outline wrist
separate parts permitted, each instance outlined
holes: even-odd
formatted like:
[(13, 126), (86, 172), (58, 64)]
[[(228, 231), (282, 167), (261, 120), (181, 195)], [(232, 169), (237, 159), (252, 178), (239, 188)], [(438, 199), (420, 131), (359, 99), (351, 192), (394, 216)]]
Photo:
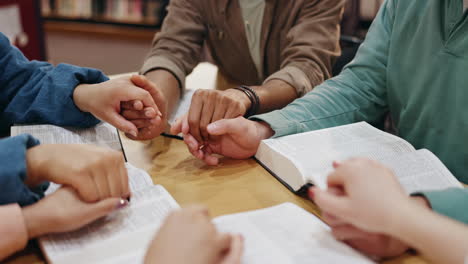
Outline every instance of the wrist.
[(275, 133), (268, 123), (261, 121), (253, 121), (255, 124), (257, 128), (258, 135), (260, 139), (261, 140), (271, 138)]
[(393, 217), (388, 228), (384, 231), (389, 235), (394, 236), (402, 239), (407, 232), (406, 230), (411, 227), (411, 220), (413, 216), (417, 215), (421, 215), (425, 212), (431, 211), (430, 205), (426, 198), (422, 196), (410, 196), (406, 202), (398, 202), (399, 206), (394, 209), (396, 210), (392, 213)]
[(41, 178), (43, 165), (45, 161), (44, 158), (43, 149), (46, 145), (39, 145), (28, 149), (26, 153), (26, 170), (27, 174), (25, 182), (26, 185), (32, 187), (36, 186), (44, 180)]
[(90, 92), (89, 91), (92, 86), (91, 84), (80, 84), (74, 89), (73, 96), (73, 100), (76, 106), (83, 112), (91, 112), (90, 108), (85, 95)]
[(28, 238), (29, 239), (33, 239), (38, 237), (47, 233), (46, 227), (49, 226), (47, 220), (42, 218), (46, 214), (41, 214), (40, 210), (41, 209), (37, 207), (37, 203), (32, 205), (24, 207), (22, 210), (23, 217), (27, 232)]
[(232, 88), (225, 91), (225, 92), (233, 94), (236, 100), (242, 104), (245, 110), (244, 115), (248, 112), (252, 105), (252, 102), (245, 92), (236, 88)]

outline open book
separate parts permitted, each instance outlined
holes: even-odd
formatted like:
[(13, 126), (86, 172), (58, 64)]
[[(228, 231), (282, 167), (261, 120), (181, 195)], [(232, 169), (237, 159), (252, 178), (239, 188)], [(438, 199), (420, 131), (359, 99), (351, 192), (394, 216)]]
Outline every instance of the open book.
[(125, 153), (121, 141), (120, 136), (117, 129), (108, 123), (101, 123), (93, 127), (84, 129), (76, 128), (67, 128), (51, 125), (20, 125), (12, 126), (10, 133), (12, 137), (21, 134), (30, 134), (39, 140), (43, 144), (92, 144), (108, 148), (122, 152), (125, 158)]
[[(130, 187), (132, 194), (130, 205), (76, 231), (67, 233), (48, 235), (39, 239), (40, 246), (49, 263), (142, 263), (148, 246), (159, 226), (170, 211), (180, 207), (171, 196), (161, 185), (153, 185), (151, 178), (146, 172), (127, 164)], [(58, 186), (53, 184), (49, 190), (55, 190)]]
[[(159, 185), (153, 186), (149, 177), (144, 171), (128, 166), (131, 186), (133, 195), (129, 206), (74, 232), (46, 236), (39, 239), (39, 243), (49, 263), (96, 263), (111, 264), (142, 263), (149, 245), (165, 218), (172, 211), (180, 207), (165, 189)], [(218, 229), (223, 232), (242, 233), (245, 239), (243, 263), (247, 264), (294, 263), (357, 263), (367, 264), (373, 262), (345, 244), (335, 240), (331, 234), (330, 228), (318, 218), (293, 204), (286, 203), (273, 207), (250, 212), (218, 217), (213, 220)]]
[(333, 171), (332, 161), (342, 161), (352, 157), (365, 157), (382, 162), (393, 170), (400, 182), (408, 193), (425, 190), (435, 190), (453, 187), (463, 187), (460, 183), (434, 154), (425, 149), (417, 150), (403, 139), (382, 131), (364, 122), (314, 131), (272, 139), (263, 140), (260, 145), (255, 157), (261, 165), (292, 191), (302, 195), (310, 184), (314, 184), (322, 188), (326, 188), (326, 176)]

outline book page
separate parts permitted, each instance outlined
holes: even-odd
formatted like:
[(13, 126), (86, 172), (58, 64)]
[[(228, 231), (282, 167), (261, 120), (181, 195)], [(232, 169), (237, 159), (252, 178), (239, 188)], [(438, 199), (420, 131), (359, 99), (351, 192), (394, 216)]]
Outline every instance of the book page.
[(50, 235), (40, 238), (40, 243), (49, 261), (53, 263), (100, 263), (120, 255), (123, 259), (133, 256), (133, 263), (137, 263), (142, 261), (147, 247), (154, 236), (157, 229), (162, 223), (167, 215), (173, 210), (179, 208), (178, 204), (162, 186), (153, 186), (134, 192), (129, 206), (123, 209), (117, 211), (76, 231), (67, 233)]
[[(352, 157), (365, 157), (377, 160), (381, 160), (387, 157), (415, 151), (414, 147), (404, 140), (388, 133), (386, 133), (364, 122), (319, 130), (273, 139), (264, 140), (263, 142), (277, 152), (288, 158), (299, 170), (303, 177), (303, 184), (310, 182), (324, 188), (326, 185), (326, 177), (333, 170), (332, 165), (332, 161), (340, 161), (348, 159)], [(277, 175), (281, 177), (285, 176)]]
[(409, 193), (420, 191), (441, 190), (453, 187), (462, 187), (462, 184), (458, 181), (438, 158), (431, 152), (425, 149), (422, 149), (415, 152), (399, 155), (381, 160), (382, 163), (391, 168), (404, 188)]
[[(150, 175), (145, 171), (141, 169), (137, 168), (129, 163), (125, 164), (128, 174), (129, 183), (129, 187), (132, 193), (133, 193), (146, 188), (150, 186), (153, 186), (153, 182)], [(49, 195), (51, 194), (61, 187), (61, 186), (62, 185), (51, 182), (48, 189), (46, 190), (45, 195)]]
[(29, 134), (40, 140), (41, 144), (92, 144), (113, 149), (119, 151), (123, 151), (120, 143), (117, 129), (108, 123), (101, 123), (93, 127), (84, 129), (74, 128), (65, 128), (52, 125), (23, 125), (11, 127), (11, 136), (15, 136), (21, 134)]
[(184, 94), (180, 100), (176, 110), (174, 111), (168, 120), (168, 124), (173, 125), (176, 121), (176, 120), (184, 115), (189, 111), (193, 94), (197, 90), (191, 89), (187, 89)]
[(328, 264), (345, 263), (349, 264), (366, 263), (375, 263), (345, 244), (334, 239), (332, 235), (329, 227), (316, 217), (303, 209), (291, 203), (285, 203), (272, 207), (250, 212), (218, 217), (213, 220), (220, 231), (243, 234), (245, 240), (244, 247), (243, 264), (269, 264), (273, 263), (292, 264), (311, 264), (315, 263), (320, 264)]

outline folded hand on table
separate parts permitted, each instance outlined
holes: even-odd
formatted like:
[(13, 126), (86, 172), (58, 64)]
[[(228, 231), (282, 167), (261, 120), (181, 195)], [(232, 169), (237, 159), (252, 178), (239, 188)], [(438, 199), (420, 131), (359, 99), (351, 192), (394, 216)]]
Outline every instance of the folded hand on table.
[(274, 133), (266, 123), (251, 121), (242, 117), (238, 117), (233, 119), (225, 119), (217, 121), (208, 125), (207, 130), (210, 136), (208, 140), (203, 142), (198, 141), (194, 136), (190, 134), (190, 127), (186, 114), (172, 128), (171, 132), (175, 134), (182, 132), (184, 135), (184, 140), (190, 152), (197, 158), (204, 161), (207, 165), (218, 165), (219, 159), (216, 154), (236, 159), (246, 159), (252, 157), (256, 152), (261, 140), (271, 137)]
[(26, 154), (27, 172), (27, 177), (25, 182), (29, 187), (34, 187), (44, 181), (50, 181), (55, 183), (73, 187), (84, 201), (93, 202), (112, 197), (122, 198), (126, 198), (130, 196), (127, 170), (126, 170), (123, 156), (121, 152), (84, 144), (43, 144), (29, 149)]
[(88, 203), (81, 200), (72, 188), (62, 187), (54, 193), (34, 204), (23, 208), (22, 210), (29, 239), (35, 238), (45, 234), (66, 232), (75, 230), (84, 226), (110, 213), (115, 210), (125, 207), (128, 203), (120, 198), (109, 198), (93, 203)]
[[(186, 116), (185, 122), (187, 122), (189, 131), (187, 133), (191, 134), (198, 142), (205, 142), (209, 141), (211, 137), (207, 129), (208, 125), (216, 121), (223, 119), (230, 119), (245, 115), (251, 104), (249, 98), (241, 91), (234, 89), (230, 89), (223, 91), (208, 89), (198, 89), (193, 95), (191, 102), (190, 108)], [(175, 134), (179, 134), (181, 126), (182, 119), (180, 119), (173, 125), (180, 129), (174, 130)]]
[(395, 238), (396, 221), (403, 218), (401, 214), (406, 211), (400, 209), (409, 206), (414, 206), (414, 202), (421, 203), (421, 206), (428, 206), (420, 197), (408, 197), (391, 170), (377, 162), (365, 159), (358, 158), (346, 161), (341, 164), (334, 162), (335, 171), (327, 177), (328, 185), (328, 190), (324, 190), (314, 187), (309, 191), (309, 196), (322, 210), (323, 219), (332, 227), (332, 232), (335, 238), (344, 242), (368, 255), (382, 257), (390, 257), (399, 255), (408, 250), (409, 246)]

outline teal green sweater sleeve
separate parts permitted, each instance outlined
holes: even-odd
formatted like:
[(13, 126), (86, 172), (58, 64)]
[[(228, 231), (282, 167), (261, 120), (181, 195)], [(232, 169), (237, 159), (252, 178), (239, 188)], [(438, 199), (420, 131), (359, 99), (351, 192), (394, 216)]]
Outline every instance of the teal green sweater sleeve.
[(375, 125), (382, 123), (383, 118), (388, 110), (386, 82), (387, 61), (392, 29), (394, 14), (393, 0), (387, 0), (370, 29), (365, 41), (361, 46), (356, 57), (344, 70), (341, 74), (317, 87), (302, 98), (298, 99), (283, 109), (264, 114), (251, 117), (250, 119), (266, 121), (275, 132), (276, 137), (329, 127), (364, 121)]
[(422, 192), (415, 195), (423, 195), (429, 202), (433, 210), (438, 213), (457, 220), (462, 222), (468, 225), (468, 189), (454, 188), (444, 190), (440, 191), (434, 191)]
[[(274, 138), (314, 130), (364, 121), (380, 127), (386, 113), (390, 110), (388, 98), (389, 81), (396, 81), (387, 79), (391, 72), (389, 68), (389, 54), (398, 55), (399, 51), (394, 49), (405, 47), (404, 45), (392, 45), (392, 42), (396, 41), (402, 36), (394, 35), (396, 10), (398, 5), (400, 12), (418, 5), (418, 10), (424, 10), (423, 1), (415, 1), (407, 2), (395, 0), (387, 0), (381, 8), (355, 58), (343, 71), (340, 75), (329, 80), (318, 86), (302, 98), (296, 100), (283, 109), (264, 114), (251, 117), (252, 120), (260, 120), (268, 123), (275, 132)], [(422, 193), (429, 201), (434, 211), (460, 221), (468, 223), (468, 190), (460, 189), (449, 189), (442, 191), (431, 191)], [(414, 146), (419, 146), (418, 141), (413, 140)], [(396, 111), (405, 111), (405, 109), (392, 109)], [(399, 61), (393, 61), (394, 65), (398, 65)], [(399, 25), (400, 30), (406, 25)], [(393, 67), (393, 71), (399, 71)], [(415, 112), (418, 116), (421, 112)], [(398, 105), (399, 101), (393, 104)], [(447, 163), (447, 159), (443, 161)]]

